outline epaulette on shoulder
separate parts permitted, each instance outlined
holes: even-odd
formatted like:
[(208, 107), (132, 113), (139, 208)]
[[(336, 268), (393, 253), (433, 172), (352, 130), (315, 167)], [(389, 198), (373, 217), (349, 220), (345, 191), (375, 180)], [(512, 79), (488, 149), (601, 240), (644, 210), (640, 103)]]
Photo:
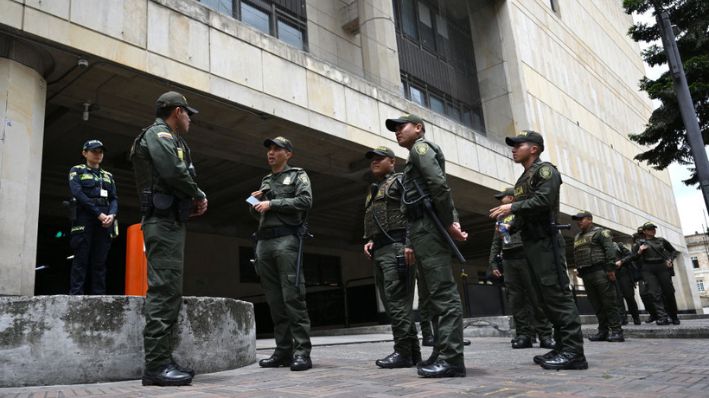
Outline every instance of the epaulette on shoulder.
[(85, 170), (87, 168), (86, 164), (78, 164), (74, 166), (70, 169), (73, 170), (77, 171), (80, 170)]

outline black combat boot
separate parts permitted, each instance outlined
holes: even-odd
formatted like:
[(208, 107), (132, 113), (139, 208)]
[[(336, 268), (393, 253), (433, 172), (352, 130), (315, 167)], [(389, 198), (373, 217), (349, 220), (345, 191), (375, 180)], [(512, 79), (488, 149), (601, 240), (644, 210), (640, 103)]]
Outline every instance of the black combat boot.
[(633, 323), (636, 325), (641, 325), (641, 322), (639, 314), (635, 314), (631, 317), (633, 317)]
[(681, 322), (680, 321), (678, 317), (676, 316), (672, 317), (671, 318), (671, 323), (674, 325), (680, 325)]
[(172, 362), (172, 363), (176, 369), (180, 371), (188, 374), (192, 377), (194, 377), (195, 373), (195, 371), (193, 369), (186, 366), (183, 366), (177, 363), (173, 357)]
[(570, 352), (561, 352), (552, 358), (545, 360), (541, 363), (542, 368), (546, 369), (557, 370), (567, 369), (574, 370), (588, 369), (588, 364), (584, 355)]
[(274, 367), (286, 367), (291, 366), (292, 359), (290, 354), (275, 353), (270, 357), (259, 361), (259, 367), (265, 367), (269, 368)]
[(429, 366), (433, 364), (437, 361), (439, 354), (438, 348), (434, 346), (434, 347), (430, 356), (428, 359), (421, 361), (416, 364), (418, 369), (419, 368)]
[[(389, 369), (396, 368), (407, 368), (413, 366), (414, 364), (412, 361), (411, 357), (406, 356), (399, 353), (396, 351), (382, 359), (375, 360), (375, 364), (381, 368), (385, 368)], [(419, 355), (420, 358), (420, 352)]]
[(461, 364), (454, 364), (442, 359), (440, 359), (429, 365), (418, 368), (418, 375), (427, 378), (457, 377), (466, 377), (466, 368)]
[(169, 363), (157, 369), (153, 370), (145, 370), (142, 377), (142, 385), (145, 386), (153, 385), (160, 386), (183, 386), (190, 385), (192, 381), (192, 376), (189, 374), (178, 370), (173, 363)]
[(556, 347), (556, 343), (554, 339), (550, 336), (546, 337), (540, 337), (540, 343), (539, 348), (553, 349)]
[(649, 324), (658, 320), (657, 316), (653, 314), (651, 314), (647, 320), (644, 322)]
[(512, 349), (516, 349), (531, 348), (533, 347), (531, 338), (528, 336), (522, 335), (520, 335), (511, 340)]
[(290, 366), (290, 371), (302, 371), (307, 370), (312, 368), (312, 363), (310, 357), (305, 355), (295, 355), (292, 360)]
[(607, 340), (609, 342), (623, 342), (625, 341), (622, 329), (617, 329), (619, 330), (611, 330)]
[(591, 341), (607, 341), (608, 337), (608, 332), (606, 331), (598, 331), (598, 333), (594, 335), (589, 336), (588, 339)]
[(656, 321), (656, 325), (665, 326), (670, 324), (670, 320), (666, 317), (665, 318), (659, 319)]
[(627, 315), (622, 317), (621, 318), (621, 325), (627, 325), (628, 323)]
[(552, 350), (542, 355), (537, 355), (533, 357), (533, 362), (536, 364), (540, 365), (545, 361), (550, 359), (556, 356), (559, 352), (554, 349), (552, 349)]

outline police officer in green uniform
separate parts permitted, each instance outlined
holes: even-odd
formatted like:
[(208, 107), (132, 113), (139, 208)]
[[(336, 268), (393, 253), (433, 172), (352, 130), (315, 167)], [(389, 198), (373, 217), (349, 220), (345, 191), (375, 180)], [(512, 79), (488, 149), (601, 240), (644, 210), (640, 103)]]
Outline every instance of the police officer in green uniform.
[(425, 377), (464, 377), (466, 373), (463, 354), (463, 329), (461, 301), (451, 267), (451, 249), (444, 237), (437, 228), (435, 221), (423, 205), (430, 199), (435, 216), (452, 239), (464, 242), (467, 238), (467, 233), (461, 230), (449, 188), (446, 181), (444, 156), (439, 146), (424, 138), (425, 128), (423, 120), (415, 115), (408, 114), (395, 119), (386, 119), (386, 128), (396, 133), (396, 138), (399, 145), (409, 150), (409, 156), (404, 170), (402, 203), (406, 213), (408, 222), (408, 246), (405, 253), (409, 265), (418, 260), (418, 272), (422, 273), (422, 279), (428, 292), (432, 316), (437, 318), (436, 345), (434, 351), (438, 353), (438, 358), (431, 358), (418, 369), (418, 375)]
[(395, 162), (395, 154), (390, 148), (379, 146), (367, 152), (365, 157), (371, 160), (370, 170), (376, 182), (372, 184), (365, 203), (364, 230), (364, 253), (373, 260), (376, 286), (390, 320), (394, 341), (394, 352), (386, 357), (375, 362), (380, 368), (395, 368), (410, 367), (421, 361), (421, 354), (412, 311), (415, 277), (415, 264), (406, 264), (404, 253), (406, 238), (406, 219), (401, 210), (402, 174), (394, 172)]
[(256, 258), (255, 266), (260, 278), (270, 310), (273, 323), (276, 348), (272, 356), (259, 362), (260, 367), (272, 367), (289, 366), (292, 371), (309, 370), (312, 366), (311, 358), (310, 323), (305, 300), (306, 295), (303, 269), (297, 270), (302, 254), (299, 250), (305, 231), (306, 214), (312, 206), (312, 192), (309, 177), (303, 169), (289, 166), (288, 162), (294, 153), (291, 141), (281, 136), (263, 141), (267, 149), (267, 160), (272, 172), (263, 178), (259, 189), (251, 195), (261, 201), (250, 208), (252, 215), (260, 221), (257, 233)]
[(525, 255), (532, 274), (532, 280), (545, 313), (554, 326), (557, 348), (545, 354), (534, 357), (534, 362), (546, 369), (587, 369), (588, 365), (584, 353), (580, 318), (570, 289), (565, 263), (561, 261), (560, 254), (564, 252), (562, 235), (553, 228), (551, 223), (555, 223), (559, 210), (559, 192), (562, 181), (560, 174), (553, 164), (541, 161), (539, 157), (544, 148), (544, 141), (539, 133), (531, 131), (523, 131), (514, 137), (506, 137), (506, 143), (512, 147), (513, 160), (523, 165), (525, 170), (515, 185), (515, 202), (504, 204), (490, 210), (490, 217), (494, 219), (503, 218), (512, 213), (516, 216), (511, 230), (520, 229)]
[(634, 262), (637, 270), (638, 282), (638, 293), (645, 308), (649, 315), (648, 319), (645, 320), (645, 323), (651, 323), (655, 322), (659, 319), (654, 302), (654, 297), (650, 291), (648, 285), (642, 277), (642, 259), (636, 251), (632, 250), (640, 242), (645, 240), (645, 236), (643, 232), (643, 227), (639, 226), (636, 233), (632, 236), (631, 255), (625, 258)]
[[(533, 347), (532, 341), (537, 334), (540, 339), (540, 348), (554, 349), (555, 342), (552, 336), (552, 326), (540, 305), (540, 301), (533, 287), (528, 265), (524, 252), (520, 231), (510, 234), (507, 230), (507, 239), (500, 229), (511, 225), (514, 219), (514, 215), (509, 215), (500, 220), (493, 237), (490, 251), (489, 264), (490, 273), (497, 278), (502, 278), (504, 273), (504, 282), (507, 289), (508, 301), (514, 319), (516, 336), (511, 342), (512, 348), (517, 349), (529, 348)], [(514, 199), (514, 188), (511, 187), (495, 195), (496, 199), (500, 200), (502, 204), (512, 203)], [(497, 256), (502, 256), (502, 270), (498, 267)]]
[[(111, 236), (116, 226), (115, 219), (118, 212), (118, 200), (115, 182), (111, 173), (103, 169), (100, 165), (103, 159), (105, 148), (101, 141), (93, 139), (84, 142), (82, 154), (87, 162), (71, 167), (69, 174), (69, 187), (75, 201), (76, 213), (72, 220), (72, 224), (70, 245), (74, 252), (70, 280), (70, 295), (81, 295), (87, 293), (101, 295), (106, 293), (106, 260), (111, 244)], [(87, 288), (86, 279), (90, 272), (90, 288)]]
[(589, 337), (590, 341), (624, 342), (624, 338), (618, 311), (615, 284), (616, 279), (615, 266), (616, 248), (613, 243), (611, 231), (594, 225), (592, 214), (586, 210), (571, 216), (576, 221), (580, 231), (574, 238), (574, 257), (578, 274), (583, 279), (587, 296), (593, 308), (598, 320), (598, 334)]
[(671, 278), (673, 274), (673, 261), (677, 254), (676, 249), (664, 238), (656, 237), (656, 225), (647, 221), (642, 227), (645, 239), (637, 242), (633, 248), (633, 252), (637, 253), (642, 263), (642, 275), (650, 293), (653, 297), (657, 318), (656, 325), (667, 325), (671, 322), (676, 325), (680, 324), (674, 290)]
[(130, 158), (133, 164), (142, 215), (142, 228), (148, 263), (148, 288), (144, 310), (146, 321), (144, 332), (145, 368), (142, 380), (143, 385), (178, 386), (190, 384), (194, 373), (191, 369), (178, 365), (172, 357), (175, 341), (177, 320), (182, 301), (184, 254), (186, 223), (189, 217), (202, 215), (207, 209), (206, 193), (199, 189), (195, 180), (196, 172), (191, 160), (190, 151), (182, 136), (188, 132), (192, 115), (197, 113), (196, 109), (190, 107), (185, 97), (177, 92), (171, 91), (163, 94), (156, 100), (156, 118), (153, 124), (144, 129), (135, 140), (130, 151)]
[(618, 308), (621, 321), (621, 325), (627, 324), (627, 315), (625, 305), (623, 299), (627, 303), (628, 311), (632, 316), (634, 324), (639, 325), (641, 324), (638, 307), (635, 298), (635, 283), (639, 278), (639, 272), (636, 267), (634, 261), (631, 260), (632, 254), (622, 243), (614, 242), (616, 250), (616, 259), (615, 263), (616, 271), (616, 294), (618, 301)]

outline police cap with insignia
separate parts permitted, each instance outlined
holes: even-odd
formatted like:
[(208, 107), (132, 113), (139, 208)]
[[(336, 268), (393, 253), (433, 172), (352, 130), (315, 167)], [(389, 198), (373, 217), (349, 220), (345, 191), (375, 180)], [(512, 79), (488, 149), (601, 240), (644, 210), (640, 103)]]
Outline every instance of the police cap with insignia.
[(105, 151), (106, 149), (104, 145), (101, 141), (94, 139), (93, 139), (86, 141), (83, 145), (83, 149), (84, 151), (91, 150), (99, 148), (103, 149)]
[(544, 147), (544, 140), (541, 134), (537, 132), (529, 130), (524, 130), (514, 137), (506, 137), (505, 141), (508, 146), (514, 146), (519, 143), (530, 142), (536, 144), (540, 146), (543, 151)]
[(268, 148), (272, 145), (275, 145), (288, 151), (291, 152), (293, 151), (293, 147), (291, 142), (287, 138), (280, 136), (273, 138), (269, 138), (264, 141), (264, 146)]
[(580, 220), (584, 218), (588, 217), (592, 219), (593, 217), (592, 213), (586, 210), (583, 210), (574, 215), (573, 215), (570, 217), (574, 220)]
[(187, 110), (188, 114), (191, 115), (199, 113), (197, 109), (190, 107), (185, 97), (181, 94), (174, 91), (170, 91), (163, 94), (157, 99), (156, 104), (156, 108), (159, 109), (173, 107), (181, 107)]
[(386, 126), (389, 131), (395, 132), (397, 127), (406, 123), (421, 124), (425, 131), (425, 126), (424, 122), (422, 118), (416, 115), (412, 114), (407, 114), (393, 119), (388, 119), (384, 122)]
[(378, 146), (366, 152), (365, 157), (366, 159), (370, 159), (374, 157), (375, 156), (381, 156), (385, 157), (394, 158), (395, 156), (393, 150), (385, 146)]
[(497, 199), (501, 199), (505, 197), (506, 196), (514, 196), (514, 189), (513, 187), (509, 187), (493, 196)]
[(657, 227), (656, 225), (651, 222), (647, 222), (643, 224), (642, 227), (643, 230), (652, 229), (656, 229)]

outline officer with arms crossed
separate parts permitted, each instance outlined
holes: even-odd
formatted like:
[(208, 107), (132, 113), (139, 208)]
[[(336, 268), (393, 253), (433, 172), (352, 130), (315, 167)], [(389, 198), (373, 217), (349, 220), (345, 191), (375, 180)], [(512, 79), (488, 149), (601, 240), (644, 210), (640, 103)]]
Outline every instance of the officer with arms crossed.
[(364, 235), (365, 240), (364, 253), (374, 261), (374, 272), (376, 285), (390, 319), (394, 341), (394, 352), (386, 357), (375, 362), (380, 368), (395, 368), (410, 367), (422, 360), (412, 309), (415, 279), (415, 264), (406, 264), (404, 253), (406, 239), (406, 216), (401, 210), (402, 174), (394, 172), (395, 162), (395, 154), (390, 148), (379, 146), (367, 152), (365, 157), (371, 160), (370, 170), (376, 181), (371, 187), (365, 202)]
[(291, 141), (281, 136), (263, 141), (267, 151), (267, 160), (272, 172), (263, 178), (259, 190), (252, 193), (253, 197), (261, 201), (250, 208), (252, 215), (260, 221), (256, 237), (257, 241), (255, 266), (268, 302), (273, 323), (276, 348), (272, 356), (259, 362), (260, 367), (271, 367), (290, 366), (291, 371), (302, 371), (312, 368), (311, 358), (310, 322), (305, 299), (306, 294), (304, 274), (300, 268), (302, 259), (302, 240), (306, 232), (306, 214), (312, 206), (313, 197), (309, 177), (303, 169), (289, 166), (288, 162), (294, 153)]
[[(436, 344), (433, 357), (422, 363), (418, 370), (419, 375), (425, 377), (464, 377), (466, 373), (463, 354), (463, 338), (462, 307), (451, 265), (451, 248), (442, 233), (447, 233), (453, 240), (462, 241), (467, 240), (467, 233), (461, 230), (445, 174), (445, 158), (439, 146), (425, 139), (425, 124), (419, 116), (408, 114), (395, 119), (386, 119), (386, 128), (396, 133), (396, 138), (399, 145), (409, 150), (409, 156), (404, 170), (402, 204), (408, 219), (408, 246), (405, 253), (409, 265), (418, 261), (418, 272), (422, 273), (421, 281), (425, 283), (424, 287), (429, 293), (431, 316), (437, 317)], [(432, 211), (427, 210), (426, 204), (430, 200)], [(439, 231), (436, 220), (445, 231)]]
[(576, 221), (580, 231), (574, 238), (574, 258), (578, 274), (583, 279), (585, 289), (598, 320), (598, 334), (589, 337), (590, 341), (624, 342), (624, 338), (618, 311), (615, 284), (616, 279), (615, 266), (616, 248), (613, 243), (611, 231), (593, 225), (593, 215), (587, 211), (583, 211), (571, 216)]
[[(496, 256), (502, 256), (505, 286), (507, 287), (508, 299), (515, 324), (516, 337), (511, 341), (512, 348), (521, 349), (533, 347), (532, 340), (537, 334), (540, 339), (540, 348), (554, 349), (555, 342), (552, 336), (552, 326), (540, 305), (540, 300), (532, 284), (529, 268), (525, 257), (521, 235), (519, 231), (508, 235), (507, 242), (499, 229), (505, 226), (512, 225), (515, 215), (510, 215), (500, 220), (493, 239), (490, 251), (489, 268), (492, 275), (500, 279), (503, 275), (497, 264)], [(512, 203), (514, 199), (514, 188), (510, 187), (494, 196), (503, 204)]]
[[(81, 295), (87, 293), (101, 295), (106, 293), (106, 260), (111, 244), (111, 236), (115, 226), (115, 218), (118, 212), (118, 200), (115, 182), (112, 175), (100, 166), (104, 156), (105, 148), (101, 141), (93, 139), (84, 142), (82, 155), (86, 160), (85, 164), (80, 164), (71, 168), (69, 175), (69, 188), (76, 202), (71, 206), (76, 206), (76, 214), (72, 220), (71, 238), (70, 242), (71, 248), (75, 251), (71, 271), (70, 295)], [(90, 271), (91, 285), (87, 290), (86, 278)]]
[(186, 223), (189, 217), (204, 215), (208, 204), (205, 193), (199, 189), (194, 179), (196, 175), (187, 144), (181, 135), (188, 133), (191, 121), (190, 116), (197, 113), (196, 109), (190, 107), (185, 97), (177, 92), (170, 91), (161, 95), (156, 102), (156, 118), (153, 124), (144, 129), (135, 140), (130, 151), (130, 158), (133, 164), (142, 215), (142, 228), (148, 263), (148, 288), (144, 310), (146, 321), (144, 332), (145, 368), (142, 380), (143, 385), (174, 386), (190, 385), (195, 371), (179, 366), (172, 357), (175, 340), (177, 320), (182, 301), (184, 254)]
[(512, 147), (513, 160), (524, 166), (524, 172), (515, 185), (515, 203), (504, 204), (490, 210), (490, 218), (496, 219), (514, 214), (515, 220), (511, 227), (520, 229), (526, 258), (532, 274), (532, 280), (546, 314), (553, 324), (556, 331), (557, 348), (545, 354), (534, 357), (534, 362), (546, 369), (587, 369), (588, 365), (584, 353), (580, 318), (569, 285), (569, 281), (565, 263), (560, 258), (564, 250), (562, 237), (559, 231), (554, 228), (559, 210), (559, 192), (562, 181), (560, 174), (553, 164), (541, 161), (539, 157), (544, 149), (544, 141), (539, 133), (531, 131), (523, 131), (515, 137), (506, 137), (506, 143)]

